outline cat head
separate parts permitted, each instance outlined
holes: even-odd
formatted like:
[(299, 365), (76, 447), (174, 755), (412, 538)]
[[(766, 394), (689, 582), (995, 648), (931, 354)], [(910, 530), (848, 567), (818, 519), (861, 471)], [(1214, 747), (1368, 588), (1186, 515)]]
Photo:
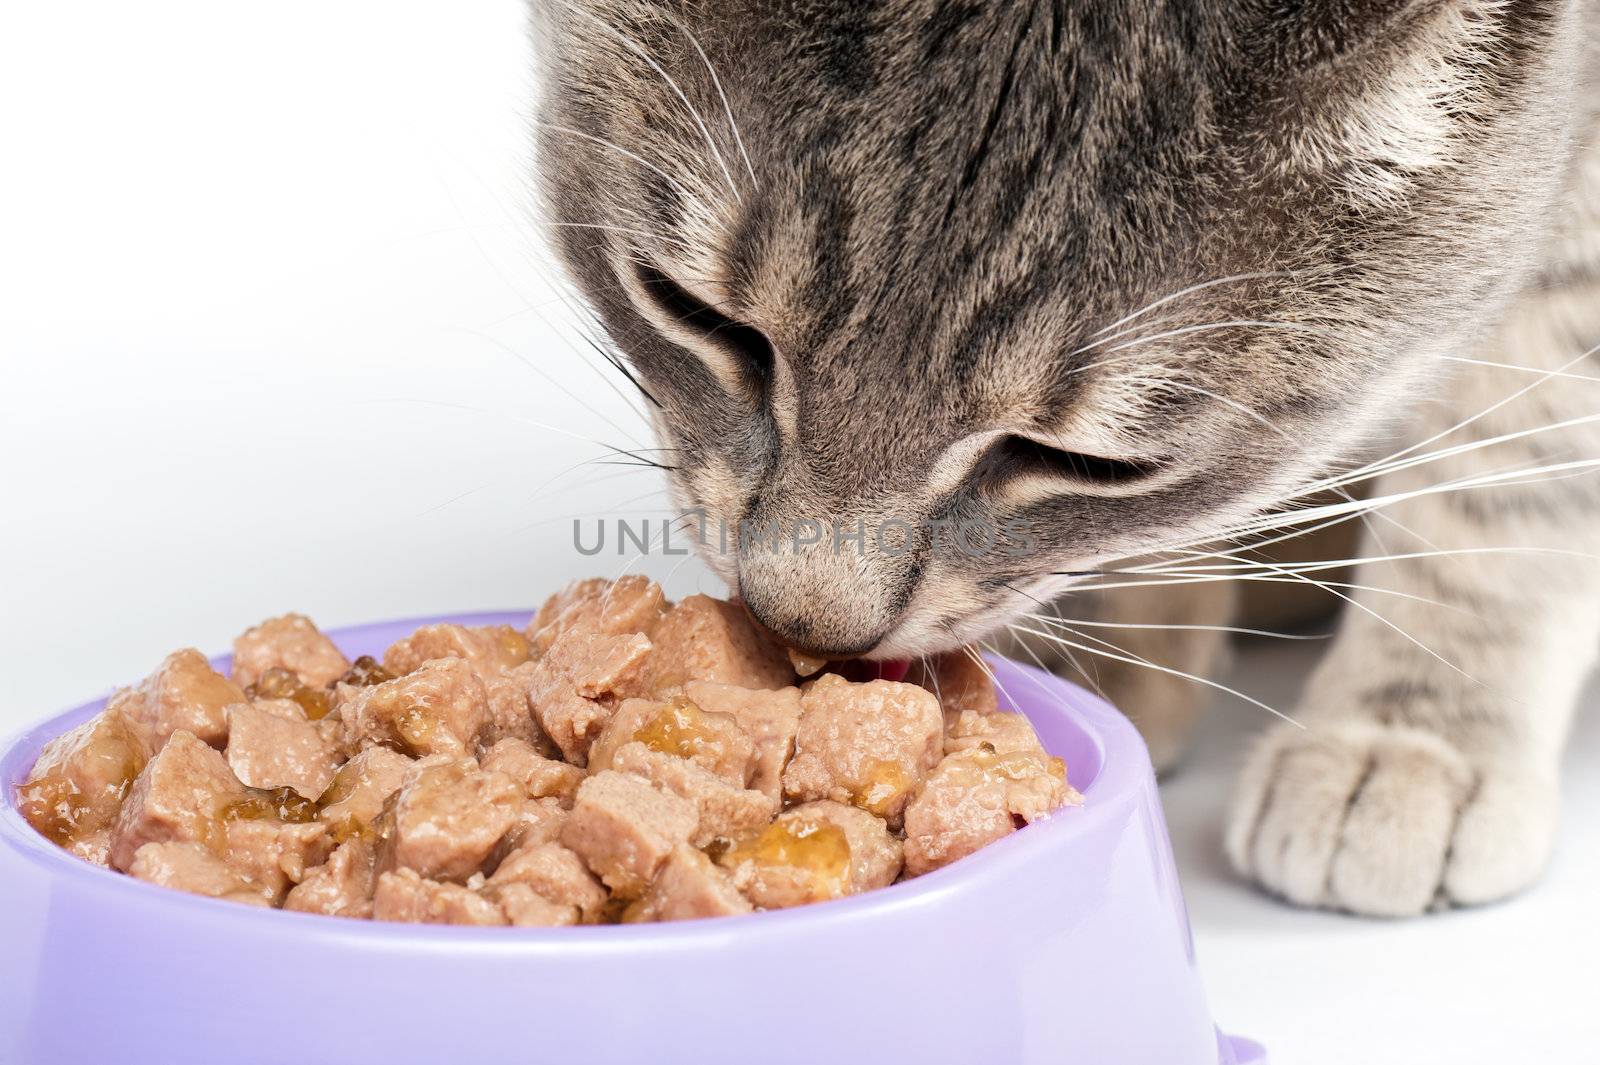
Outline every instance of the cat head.
[(645, 392), (678, 502), (698, 515), (710, 563), (763, 622), (794, 645), (832, 654), (907, 655), (966, 642), (1107, 561), (1201, 542), (1303, 492), (1430, 380), (1526, 270), (1539, 215), (1551, 202), (1571, 10), (1554, 0), (1328, 0), (1302, 5), (1213, 0), (982, 3), (951, 0), (540, 0), (533, 21), (543, 68), (537, 163), (554, 241), (566, 267)]

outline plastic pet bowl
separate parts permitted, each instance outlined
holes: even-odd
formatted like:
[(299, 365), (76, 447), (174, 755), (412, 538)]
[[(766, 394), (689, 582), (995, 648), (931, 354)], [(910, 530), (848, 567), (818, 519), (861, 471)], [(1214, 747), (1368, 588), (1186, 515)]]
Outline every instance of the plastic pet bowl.
[[(1064, 758), (1085, 801), (933, 874), (861, 896), (780, 912), (660, 925), (529, 929), (401, 925), (257, 909), (156, 887), (79, 862), (35, 833), (14, 808), (14, 790), (46, 741), (99, 711), (96, 701), (37, 725), (0, 750), (0, 1053), (2, 1065), (399, 1065), (679, 1065), (1241, 1065), (1265, 1061), (1259, 1046), (1219, 1035), (1209, 1015), (1149, 761), (1136, 731), (1107, 704), (1052, 676), (1001, 659), (993, 662), (1006, 702), (1030, 716), (1047, 748)], [(348, 655), (374, 654), (424, 622), (523, 623), (527, 614), (493, 614), (369, 624), (332, 634)]]

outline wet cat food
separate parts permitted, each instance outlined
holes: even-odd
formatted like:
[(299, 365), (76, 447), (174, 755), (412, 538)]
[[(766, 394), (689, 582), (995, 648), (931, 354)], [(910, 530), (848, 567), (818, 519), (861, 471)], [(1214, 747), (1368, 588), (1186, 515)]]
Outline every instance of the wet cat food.
[(859, 673), (776, 644), (738, 606), (699, 595), (669, 604), (653, 581), (579, 581), (545, 603), (526, 628), (426, 624), (375, 658), (348, 659), (307, 617), (286, 614), (249, 629), (235, 641), (231, 676), (219, 675), (196, 650), (175, 651), (140, 685), (115, 694), (96, 717), (47, 744), (17, 795), (20, 811), (40, 833), (81, 859), (159, 885), (250, 905), (400, 922), (540, 926), (678, 920), (796, 906), (868, 891), (937, 869), (1080, 799), (1025, 717), (1000, 711), (987, 673), (975, 655), (955, 653), (915, 665), (904, 681), (846, 679)]

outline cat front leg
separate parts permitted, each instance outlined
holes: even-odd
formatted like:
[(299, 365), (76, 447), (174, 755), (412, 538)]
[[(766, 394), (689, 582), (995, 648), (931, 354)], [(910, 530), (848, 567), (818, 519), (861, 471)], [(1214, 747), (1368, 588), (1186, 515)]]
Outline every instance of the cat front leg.
[[(1547, 428), (1600, 413), (1600, 383), (1470, 364), (1457, 377), (1450, 400), (1425, 409), (1421, 446), (1408, 457), (1441, 456), (1380, 477), (1375, 495), (1394, 500), (1365, 541), (1362, 557), (1415, 556), (1363, 564), (1354, 580), (1373, 589), (1354, 593), (1332, 651), (1310, 678), (1297, 718), (1304, 727), (1274, 726), (1250, 754), (1240, 779), (1225, 842), (1234, 867), (1272, 892), (1298, 904), (1398, 917), (1440, 906), (1482, 903), (1515, 893), (1535, 880), (1547, 862), (1556, 829), (1559, 760), (1575, 700), (1600, 646), (1600, 473), (1573, 464), (1600, 457), (1600, 435), (1591, 423)], [(1574, 359), (1600, 339), (1600, 281), (1543, 290), (1518, 305), (1480, 359), (1593, 377), (1600, 359)]]

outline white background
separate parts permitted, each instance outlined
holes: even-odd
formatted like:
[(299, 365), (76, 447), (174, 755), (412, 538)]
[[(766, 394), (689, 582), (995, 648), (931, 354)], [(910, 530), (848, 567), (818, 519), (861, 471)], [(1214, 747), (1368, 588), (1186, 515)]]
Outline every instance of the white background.
[[(649, 471), (584, 462), (649, 441), (637, 411), (581, 342), (532, 218), (526, 146), (531, 77), (520, 2), (167, 2), (7, 5), (0, 15), (0, 587), (0, 733), (144, 673), (168, 650), (187, 644), (218, 651), (248, 622), (291, 608), (329, 624), (463, 609), (526, 606), (572, 575), (622, 569), (631, 558), (582, 559), (570, 548), (574, 515), (650, 517), (664, 502)], [(1221, 1024), (1269, 1043), (1277, 1063), (1588, 1061), (1600, 1036), (1592, 972), (1600, 925), (1591, 903), (1600, 873), (1600, 730), (1591, 714), (1573, 751), (1563, 848), (1547, 883), (1513, 904), (1399, 924), (1293, 911), (1259, 897), (1225, 873), (1218, 841), (1229, 772), (1258, 713), (1239, 705), (1220, 714), (1191, 770), (1167, 787), (1169, 813), (1209, 989)], [(1303, 662), (1297, 653), (1249, 651), (1237, 682), (1259, 695), (1285, 700)], [(672, 593), (692, 592), (704, 578), (693, 562), (673, 574)], [(649, 559), (640, 568), (663, 577), (677, 560)]]

